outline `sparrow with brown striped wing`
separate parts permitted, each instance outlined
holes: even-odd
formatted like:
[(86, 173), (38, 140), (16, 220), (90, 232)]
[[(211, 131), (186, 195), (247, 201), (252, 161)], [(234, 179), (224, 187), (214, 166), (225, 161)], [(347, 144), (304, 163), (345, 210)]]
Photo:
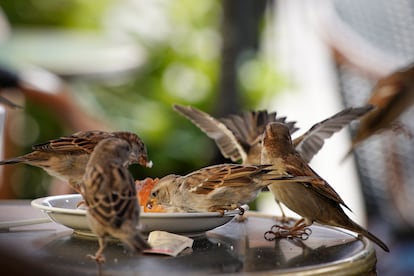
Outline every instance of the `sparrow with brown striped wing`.
[[(299, 221), (286, 232), (286, 236), (299, 236), (302, 232), (307, 233), (305, 228), (315, 222), (325, 225), (338, 227), (350, 230), (368, 238), (377, 244), (385, 251), (389, 252), (387, 245), (374, 235), (350, 219), (341, 207), (342, 206), (348, 208), (342, 199), (329, 184), (314, 171), (294, 148), (289, 131), (289, 129), (286, 125), (279, 123), (271, 123), (267, 125), (264, 135), (261, 158), (263, 163), (268, 164), (273, 164), (274, 171), (278, 174), (290, 174), (300, 176), (306, 176), (312, 178), (307, 181), (301, 181), (286, 183), (280, 182), (270, 185), (269, 188), (276, 197), (276, 198), (290, 209), (302, 217)], [(280, 226), (280, 229), (286, 230), (286, 226)]]
[(148, 201), (148, 207), (159, 205), (165, 206), (167, 210), (174, 212), (220, 212), (224, 215), (224, 211), (239, 208), (243, 214), (242, 205), (246, 204), (254, 200), (262, 188), (274, 183), (282, 181), (288, 182), (297, 180), (296, 176), (285, 174), (270, 174), (271, 170), (268, 165), (251, 165), (229, 164), (221, 164), (203, 168), (183, 176), (177, 175), (168, 175), (160, 179), (154, 186), (151, 191)]
[(129, 156), (125, 161), (125, 165), (136, 163), (146, 167), (151, 167), (152, 163), (148, 158), (146, 147), (141, 138), (131, 132), (124, 132), (120, 131), (116, 132), (94, 131), (81, 131), (71, 135), (61, 137), (57, 139), (50, 140), (44, 143), (32, 146), (33, 151), (24, 155), (6, 160), (0, 161), (0, 165), (22, 163), (42, 168), (51, 175), (67, 181), (72, 188), (79, 192), (79, 185), (84, 173), (87, 162), (96, 145), (102, 140), (110, 137), (114, 137), (122, 139), (126, 141), (131, 145), (132, 149)]
[(111, 137), (102, 140), (97, 144), (87, 163), (84, 175), (80, 186), (82, 195), (85, 201), (87, 208), (87, 218), (93, 232), (97, 235), (99, 243), (99, 248), (95, 255), (89, 255), (99, 263), (103, 263), (105, 260), (103, 253), (106, 243), (106, 239), (110, 236), (117, 238), (123, 242), (123, 243), (135, 252), (150, 248), (137, 228), (139, 221), (140, 207), (137, 199), (136, 192), (135, 183), (132, 176), (125, 165), (129, 160), (133, 148), (128, 141), (120, 138)]

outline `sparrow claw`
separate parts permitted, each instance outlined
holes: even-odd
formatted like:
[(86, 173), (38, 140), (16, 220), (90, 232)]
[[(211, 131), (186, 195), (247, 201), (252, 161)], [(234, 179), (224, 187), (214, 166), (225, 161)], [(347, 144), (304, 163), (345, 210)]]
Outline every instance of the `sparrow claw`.
[(241, 216), (243, 216), (245, 212), (245, 209), (241, 207), (238, 207), (239, 211), (240, 211), (239, 214)]
[(89, 258), (95, 261), (96, 263), (101, 264), (105, 263), (105, 261), (106, 261), (104, 256), (101, 254), (94, 255), (90, 254), (89, 255), (88, 253), (87, 258)]
[(305, 227), (307, 228), (304, 228), (304, 233), (308, 235), (309, 237), (312, 233), (312, 229), (308, 228), (310, 227)]
[(276, 232), (269, 230), (270, 231), (266, 231), (264, 234), (264, 238), (268, 241), (274, 241), (276, 239), (281, 238), (277, 236), (278, 232)]
[(284, 225), (278, 225), (276, 224), (272, 226), (270, 230), (264, 233), (264, 238), (269, 241), (272, 241), (276, 239), (287, 238), (294, 238), (302, 240), (307, 240), (310, 236), (312, 234), (312, 230), (310, 228), (300, 225), (300, 227), (296, 227), (296, 226), (290, 228)]
[(304, 228), (302, 233), (298, 233), (300, 234), (296, 237), (302, 240), (307, 240), (310, 236), (312, 234), (312, 230), (310, 228), (306, 227), (307, 228)]
[(281, 229), (284, 229), (284, 227), (285, 226), (276, 224), (272, 226), (270, 230), (270, 231), (275, 232), (280, 232)]

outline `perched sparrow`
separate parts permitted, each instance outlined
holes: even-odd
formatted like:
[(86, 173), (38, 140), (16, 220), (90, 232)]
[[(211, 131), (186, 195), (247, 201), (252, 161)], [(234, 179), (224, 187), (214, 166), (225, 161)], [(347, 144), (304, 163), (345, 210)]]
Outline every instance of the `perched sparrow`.
[(396, 125), (396, 121), (414, 102), (414, 67), (412, 64), (410, 67), (393, 73), (379, 80), (375, 87), (373, 88), (371, 96), (367, 103), (374, 105), (376, 108), (362, 118), (358, 129), (352, 140), (352, 149), (364, 140), (382, 130), (391, 128)]
[(291, 139), (288, 127), (280, 123), (269, 123), (266, 128), (263, 140), (263, 147), (261, 157), (263, 163), (275, 165), (271, 168), (278, 174), (287, 174), (312, 177), (310, 181), (300, 181), (288, 183), (279, 182), (268, 186), (276, 198), (290, 209), (303, 217), (292, 227), (288, 229), (289, 234), (296, 236), (314, 222), (322, 224), (344, 228), (355, 232), (366, 237), (376, 243), (383, 249), (389, 253), (388, 247), (378, 238), (350, 219), (342, 209), (341, 205), (348, 208), (340, 197), (329, 184), (313, 171), (297, 152), (294, 147)]
[(125, 164), (129, 162), (130, 156), (134, 150), (132, 145), (126, 140), (114, 137), (110, 137), (102, 140), (97, 144), (87, 163), (82, 181), (80, 185), (81, 189), (81, 193), (87, 206), (87, 218), (93, 232), (97, 235), (99, 243), (99, 248), (95, 255), (90, 257), (101, 263), (105, 261), (103, 254), (107, 237), (112, 236), (119, 239), (131, 249), (135, 251), (139, 251), (150, 248), (143, 238), (137, 228), (139, 220), (140, 209), (136, 194), (135, 183)]
[(244, 211), (241, 206), (254, 200), (262, 188), (268, 185), (282, 181), (286, 182), (293, 181), (298, 181), (296, 177), (285, 174), (270, 174), (271, 170), (268, 165), (251, 165), (229, 164), (221, 164), (200, 169), (184, 176), (174, 175), (173, 174), (165, 176), (155, 183), (148, 200), (148, 206), (150, 209), (152, 205), (159, 205), (166, 206), (168, 211), (183, 212), (213, 212), (217, 211), (223, 214), (225, 210), (231, 210), (239, 208), (242, 214)]
[[(260, 164), (260, 160), (262, 137), (264, 131), (267, 124), (273, 122), (278, 122), (283, 123), (288, 126), (291, 135), (299, 129), (295, 127), (295, 122), (286, 122), (286, 117), (277, 117), (277, 112), (257, 111), (245, 112), (240, 115), (231, 115), (225, 118), (216, 119), (208, 114), (193, 107), (187, 106), (174, 105), (172, 108), (190, 120), (211, 138), (214, 139), (224, 157), (229, 158), (235, 162), (242, 160), (242, 164)], [(324, 120), (313, 125), (307, 132), (296, 138), (293, 142), (296, 149), (307, 162), (310, 162), (314, 155), (322, 148), (325, 139), (327, 139), (347, 125), (352, 121), (364, 115), (373, 108), (370, 104), (362, 107), (345, 109)]]
[(125, 161), (125, 165), (136, 163), (151, 168), (152, 162), (148, 160), (147, 151), (145, 146), (141, 139), (136, 134), (129, 132), (115, 132), (93, 131), (81, 131), (69, 136), (60, 137), (42, 144), (34, 145), (32, 152), (18, 157), (2, 161), (0, 161), (0, 165), (19, 163), (23, 163), (42, 168), (51, 175), (69, 182), (70, 186), (74, 189), (79, 192), (79, 184), (84, 174), (86, 164), (96, 145), (102, 140), (111, 137), (116, 137), (128, 141), (132, 148), (129, 157)]

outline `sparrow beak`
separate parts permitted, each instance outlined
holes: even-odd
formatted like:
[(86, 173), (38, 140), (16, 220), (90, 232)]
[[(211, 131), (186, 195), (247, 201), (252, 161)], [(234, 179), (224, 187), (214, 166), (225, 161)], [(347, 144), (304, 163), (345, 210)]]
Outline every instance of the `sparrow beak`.
[(153, 162), (150, 160), (148, 160), (146, 156), (140, 156), (137, 163), (142, 166), (144, 167), (151, 168), (153, 166)]
[(152, 168), (153, 164), (154, 163), (150, 160), (147, 162), (146, 162), (145, 166), (148, 168)]

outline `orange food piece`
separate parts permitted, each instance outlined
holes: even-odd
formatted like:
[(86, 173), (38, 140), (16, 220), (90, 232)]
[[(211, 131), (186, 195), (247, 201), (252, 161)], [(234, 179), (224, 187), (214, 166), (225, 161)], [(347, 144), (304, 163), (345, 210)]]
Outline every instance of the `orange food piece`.
[(137, 196), (140, 206), (144, 206), (144, 212), (166, 212), (165, 208), (164, 208), (160, 205), (154, 205), (149, 208), (147, 207), (149, 196), (150, 198), (151, 191), (154, 185), (158, 182), (158, 178), (153, 179), (151, 178), (146, 178), (143, 180), (137, 180), (135, 181), (137, 192)]
[(143, 180), (136, 180), (135, 183), (136, 184), (137, 194), (138, 200), (141, 206), (146, 206), (152, 189), (155, 183), (153, 179), (151, 178), (146, 178)]

